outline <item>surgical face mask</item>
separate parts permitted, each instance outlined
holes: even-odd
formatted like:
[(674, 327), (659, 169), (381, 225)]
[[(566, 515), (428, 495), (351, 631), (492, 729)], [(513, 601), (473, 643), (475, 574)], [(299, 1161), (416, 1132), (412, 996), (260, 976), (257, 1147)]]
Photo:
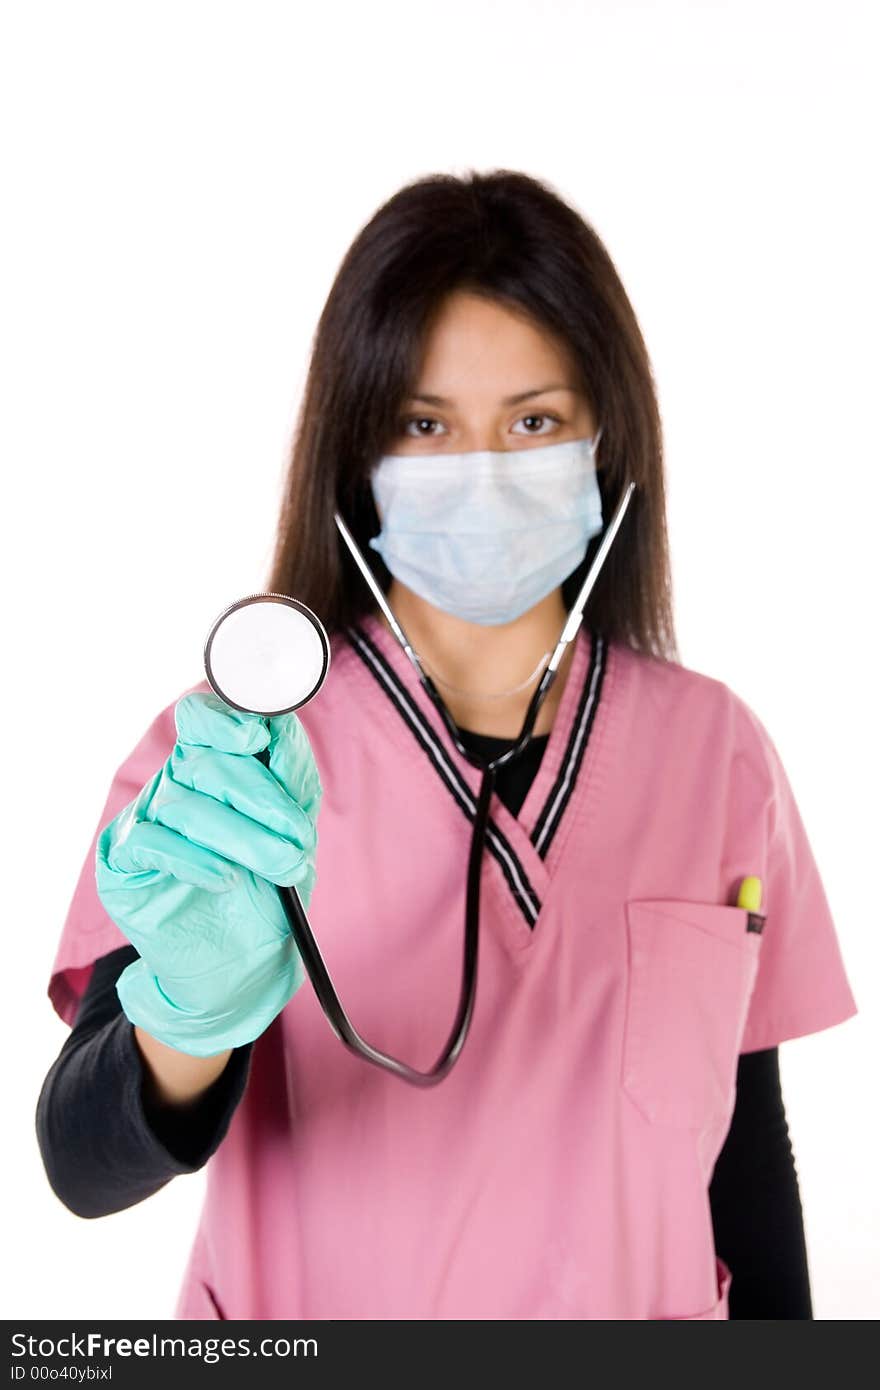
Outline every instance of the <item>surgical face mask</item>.
[(595, 452), (602, 430), (593, 437), (513, 451), (478, 451), (455, 454), (382, 456), (371, 475), (372, 492), (381, 520), (381, 532), (369, 541), (394, 577), (433, 605), (464, 620), (481, 625), (497, 625), (513, 621), (558, 587), (583, 559), (589, 540), (603, 529), (601, 499), (595, 468)]

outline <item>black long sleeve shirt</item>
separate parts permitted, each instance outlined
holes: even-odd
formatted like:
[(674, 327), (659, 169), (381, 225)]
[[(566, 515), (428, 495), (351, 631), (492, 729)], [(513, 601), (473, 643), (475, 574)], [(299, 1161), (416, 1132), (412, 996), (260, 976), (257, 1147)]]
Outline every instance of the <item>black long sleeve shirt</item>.
[[(170, 1108), (152, 1105), (143, 1062), (131, 1024), (122, 1010), (115, 985), (121, 971), (138, 956), (134, 947), (125, 945), (96, 961), (71, 1031), (43, 1082), (36, 1109), (37, 1137), (47, 1176), (56, 1195), (78, 1216), (93, 1218), (124, 1209), (149, 1197), (177, 1175), (199, 1170), (221, 1144), (247, 1085), (253, 1042), (234, 1049), (221, 1075), (191, 1106)], [(799, 1189), (781, 1093), (776, 1047), (739, 1057), (735, 1106), (728, 1134), (713, 1173), (709, 1193), (716, 1249), (733, 1274), (729, 1305), (730, 1318), (813, 1318)], [(497, 793), (514, 816), (519, 812), (546, 747), (547, 735), (533, 737), (524, 754), (496, 774)], [(467, 745), (487, 757), (504, 750), (507, 741), (462, 730)]]

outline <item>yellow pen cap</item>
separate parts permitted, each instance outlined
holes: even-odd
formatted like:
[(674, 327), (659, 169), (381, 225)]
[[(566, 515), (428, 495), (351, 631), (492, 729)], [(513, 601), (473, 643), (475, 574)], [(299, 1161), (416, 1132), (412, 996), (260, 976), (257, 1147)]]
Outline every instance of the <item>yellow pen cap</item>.
[(760, 878), (756, 876), (746, 876), (742, 881), (739, 890), (737, 906), (745, 909), (750, 912), (756, 913), (760, 912), (762, 896), (762, 883)]

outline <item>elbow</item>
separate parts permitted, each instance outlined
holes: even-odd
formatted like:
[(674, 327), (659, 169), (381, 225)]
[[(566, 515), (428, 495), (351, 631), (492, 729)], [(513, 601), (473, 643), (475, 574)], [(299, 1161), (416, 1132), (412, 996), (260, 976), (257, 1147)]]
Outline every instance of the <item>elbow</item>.
[(54, 1175), (49, 1166), (44, 1164), (50, 1186), (55, 1196), (72, 1215), (84, 1219), (94, 1219), (112, 1214), (114, 1209), (105, 1205), (94, 1202), (94, 1194), (87, 1191), (79, 1191), (74, 1187), (69, 1187)]
[(86, 1151), (78, 1152), (72, 1138), (70, 1125), (62, 1125), (58, 1111), (59, 1099), (54, 1092), (56, 1069), (53, 1065), (43, 1084), (35, 1109), (35, 1129), (38, 1148), (48, 1183), (54, 1195), (71, 1214), (89, 1220), (113, 1214), (131, 1202), (114, 1202), (112, 1188), (94, 1168)]
[(48, 1183), (55, 1197), (72, 1215), (85, 1220), (95, 1220), (127, 1209), (148, 1197), (165, 1183), (148, 1187), (134, 1194), (129, 1187), (124, 1193), (114, 1192), (112, 1184), (104, 1181), (85, 1166), (71, 1165), (68, 1160), (60, 1161), (52, 1150), (41, 1145), (40, 1151)]
[(81, 1190), (71, 1180), (73, 1166), (69, 1156), (65, 1156), (53, 1136), (53, 1121), (49, 1081), (47, 1077), (38, 1099), (35, 1116), (35, 1124), (37, 1143), (47, 1181), (54, 1195), (68, 1211), (77, 1216), (91, 1218), (107, 1213), (88, 1200), (88, 1193)]

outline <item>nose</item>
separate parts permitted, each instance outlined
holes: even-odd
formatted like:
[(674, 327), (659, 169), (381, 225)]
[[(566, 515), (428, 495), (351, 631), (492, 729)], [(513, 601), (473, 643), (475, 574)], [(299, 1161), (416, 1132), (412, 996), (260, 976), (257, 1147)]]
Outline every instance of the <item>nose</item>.
[(449, 452), (499, 452), (516, 451), (530, 446), (532, 439), (536, 444), (547, 443), (547, 437), (542, 435), (511, 434), (506, 423), (462, 423), (456, 442), (449, 445)]

